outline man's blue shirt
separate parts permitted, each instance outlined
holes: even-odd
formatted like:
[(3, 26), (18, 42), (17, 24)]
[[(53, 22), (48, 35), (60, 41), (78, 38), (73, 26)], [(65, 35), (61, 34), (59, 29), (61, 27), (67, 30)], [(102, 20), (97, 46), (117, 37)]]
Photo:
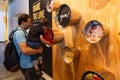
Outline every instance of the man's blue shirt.
[[(22, 42), (26, 42), (26, 37), (25, 30), (17, 30), (14, 34), (13, 38), (15, 46), (16, 46), (18, 53), (19, 56), (20, 54), (20, 50), (18, 44), (20, 44)], [(29, 68), (33, 67), (33, 66), (30, 55), (26, 55), (22, 53), (21, 52), (20, 65), (22, 68)], [(21, 29), (19, 26), (18, 29)]]

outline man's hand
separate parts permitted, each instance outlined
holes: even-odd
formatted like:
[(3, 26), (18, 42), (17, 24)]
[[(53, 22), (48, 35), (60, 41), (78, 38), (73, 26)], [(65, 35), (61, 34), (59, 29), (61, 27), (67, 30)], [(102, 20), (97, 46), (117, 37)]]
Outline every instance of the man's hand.
[(40, 46), (39, 51), (40, 54), (42, 54), (43, 50), (43, 48), (44, 47)]

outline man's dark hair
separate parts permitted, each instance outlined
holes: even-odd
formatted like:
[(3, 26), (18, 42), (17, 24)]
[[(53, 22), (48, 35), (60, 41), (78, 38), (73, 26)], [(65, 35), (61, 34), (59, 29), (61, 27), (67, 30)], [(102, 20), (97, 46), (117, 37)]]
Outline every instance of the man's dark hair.
[(31, 18), (30, 15), (23, 13), (25, 14), (21, 14), (18, 18), (18, 25), (19, 25), (23, 22), (21, 21), (27, 22), (27, 19), (30, 18)]

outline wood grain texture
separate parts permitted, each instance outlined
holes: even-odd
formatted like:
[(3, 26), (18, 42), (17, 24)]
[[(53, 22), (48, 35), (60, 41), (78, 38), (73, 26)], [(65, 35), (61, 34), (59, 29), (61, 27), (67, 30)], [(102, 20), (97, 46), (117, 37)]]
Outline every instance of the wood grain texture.
[[(76, 10), (80, 13), (81, 17), (81, 20), (79, 24), (75, 25), (67, 26), (70, 28), (67, 28), (63, 29), (64, 36), (64, 40), (54, 45), (53, 46), (53, 80), (81, 80), (82, 76), (86, 71), (90, 70), (95, 71), (102, 75), (103, 76), (105, 80), (120, 80), (120, 37), (120, 8), (119, 10), (120, 7), (119, 2), (120, 4), (120, 0), (60, 0), (61, 3), (69, 5), (72, 9)], [(85, 25), (91, 20), (98, 20), (103, 26), (106, 31), (107, 28), (108, 35), (107, 35), (101, 40), (97, 43), (92, 44), (87, 41), (82, 33), (85, 27)], [(80, 57), (70, 64), (66, 64), (63, 59), (62, 55), (63, 53), (63, 49), (65, 46), (76, 47), (80, 47)], [(59, 29), (55, 23), (54, 19), (55, 13), (54, 11), (53, 14), (53, 21), (52, 26), (53, 24), (53, 29)]]

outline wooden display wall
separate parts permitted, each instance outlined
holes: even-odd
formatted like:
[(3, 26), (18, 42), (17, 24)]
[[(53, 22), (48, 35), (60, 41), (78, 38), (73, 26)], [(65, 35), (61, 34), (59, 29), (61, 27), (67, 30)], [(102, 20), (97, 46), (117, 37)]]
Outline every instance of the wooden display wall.
[[(52, 49), (53, 49), (52, 55), (53, 57), (53, 80), (82, 80), (82, 77), (85, 72), (91, 70), (89, 71), (94, 71), (102, 75), (104, 79), (105, 80), (120, 80), (120, 20), (120, 7), (119, 5), (120, 1), (118, 0), (56, 0), (63, 4), (65, 4), (69, 5), (70, 8), (75, 10), (79, 12), (81, 16), (81, 20), (79, 24), (75, 25), (67, 26), (66, 28), (62, 29), (58, 28), (56, 24), (55, 23), (54, 16), (55, 18), (56, 11), (53, 11), (52, 14), (53, 14), (52, 19), (52, 26), (54, 31), (61, 31), (64, 35), (64, 40), (63, 40), (60, 42), (55, 44)], [(93, 43), (88, 42), (85, 38), (83, 34), (83, 29), (84, 29), (86, 24), (92, 20), (98, 20), (104, 27), (108, 28), (108, 35), (98, 42), (93, 44)], [(63, 48), (66, 46), (73, 47), (79, 47), (80, 49), (80, 57), (75, 60), (71, 63), (69, 64), (65, 63), (62, 56), (63, 52)], [(76, 15), (75, 15), (71, 17), (78, 16)]]

